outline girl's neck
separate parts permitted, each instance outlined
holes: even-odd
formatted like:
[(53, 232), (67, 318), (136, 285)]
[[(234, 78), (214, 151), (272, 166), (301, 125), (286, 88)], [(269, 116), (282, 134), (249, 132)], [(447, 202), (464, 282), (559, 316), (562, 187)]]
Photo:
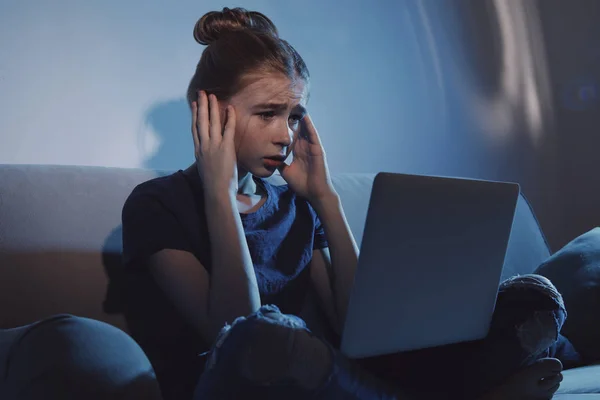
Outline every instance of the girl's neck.
[(238, 181), (238, 195), (252, 196), (255, 195), (261, 195), (261, 188), (256, 183), (253, 176), (249, 172), (242, 173), (242, 171), (238, 171), (239, 176)]
[[(258, 186), (251, 173), (243, 171), (238, 169), (238, 195), (248, 196), (252, 196), (257, 195), (262, 197), (265, 194), (263, 189), (259, 184)], [(195, 162), (185, 170), (184, 173), (192, 173), (197, 171), (197, 166)]]

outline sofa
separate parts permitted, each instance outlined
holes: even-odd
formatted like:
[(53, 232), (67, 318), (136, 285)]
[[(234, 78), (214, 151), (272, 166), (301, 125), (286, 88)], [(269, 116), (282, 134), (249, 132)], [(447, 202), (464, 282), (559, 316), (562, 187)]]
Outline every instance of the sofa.
[[(108, 284), (111, 271), (120, 268), (121, 234), (120, 222), (122, 205), (134, 186), (144, 181), (172, 171), (79, 166), (39, 165), (0, 165), (0, 305), (0, 329), (20, 326), (54, 314), (68, 313), (104, 321), (127, 332), (125, 319), (116, 311), (111, 299), (112, 286)], [(519, 199), (503, 273), (503, 278), (532, 271), (551, 255), (549, 247), (527, 200), (522, 194)], [(374, 174), (337, 174), (332, 177), (334, 186), (340, 195), (352, 231), (360, 245)], [(600, 399), (600, 365), (564, 371), (564, 380), (555, 399)], [(275, 175), (272, 179), (276, 184), (283, 181)]]

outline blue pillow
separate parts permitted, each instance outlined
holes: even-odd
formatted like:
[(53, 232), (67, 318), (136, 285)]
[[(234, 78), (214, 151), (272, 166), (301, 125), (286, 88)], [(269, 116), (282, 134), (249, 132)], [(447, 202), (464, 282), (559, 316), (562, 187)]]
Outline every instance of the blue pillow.
[(550, 279), (562, 295), (568, 314), (567, 319), (562, 329), (561, 333), (568, 338), (586, 362), (600, 361), (600, 228), (594, 228), (570, 242), (540, 265), (535, 272)]

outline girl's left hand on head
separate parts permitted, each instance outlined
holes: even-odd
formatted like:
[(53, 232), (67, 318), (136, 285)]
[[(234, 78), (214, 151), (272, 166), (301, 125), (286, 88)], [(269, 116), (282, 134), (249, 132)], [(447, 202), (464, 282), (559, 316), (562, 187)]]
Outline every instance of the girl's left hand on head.
[(298, 133), (294, 139), (293, 145), (293, 162), (289, 165), (284, 165), (279, 169), (282, 176), (292, 189), (299, 195), (306, 198), (312, 202), (322, 200), (332, 195), (336, 195), (332, 184), (326, 160), (326, 156), (317, 131), (308, 113), (301, 121)]

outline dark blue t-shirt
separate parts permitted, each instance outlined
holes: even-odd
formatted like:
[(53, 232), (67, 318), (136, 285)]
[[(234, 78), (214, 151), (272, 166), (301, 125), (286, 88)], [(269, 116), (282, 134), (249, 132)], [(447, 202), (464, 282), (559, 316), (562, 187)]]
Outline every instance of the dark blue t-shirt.
[[(210, 344), (204, 343), (201, 337), (179, 314), (154, 281), (146, 267), (148, 257), (163, 249), (175, 249), (191, 252), (210, 273), (212, 265), (209, 235), (206, 223), (203, 190), (197, 171), (181, 171), (142, 183), (135, 188), (125, 203), (122, 214), (123, 236), (123, 257), (127, 277), (125, 314), (131, 334), (146, 352), (154, 366), (166, 400), (191, 398), (193, 388), (203, 368), (204, 359), (197, 355), (209, 349)], [(262, 304), (275, 304), (285, 313), (297, 315), (302, 308), (310, 282), (309, 266), (314, 250), (327, 247), (324, 230), (314, 210), (307, 201), (294, 193), (287, 185), (275, 186), (262, 179), (254, 178), (264, 189), (268, 196), (262, 207), (252, 214), (240, 214), (256, 275)]]

